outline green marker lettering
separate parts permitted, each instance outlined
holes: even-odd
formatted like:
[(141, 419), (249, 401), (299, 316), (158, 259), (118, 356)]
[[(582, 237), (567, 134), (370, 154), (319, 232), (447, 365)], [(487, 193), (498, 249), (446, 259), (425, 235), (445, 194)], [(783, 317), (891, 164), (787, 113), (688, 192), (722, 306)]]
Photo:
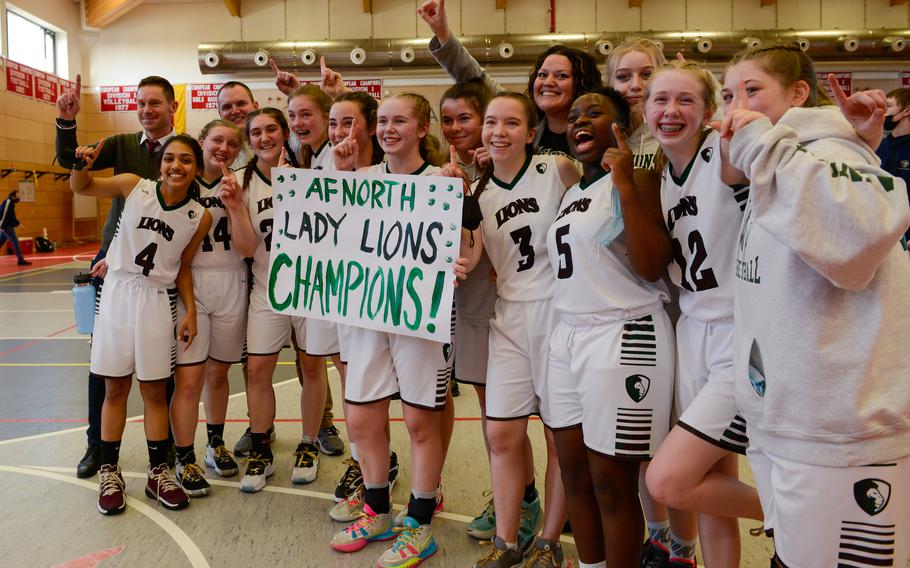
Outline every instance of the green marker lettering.
[(415, 287), (415, 280), (423, 281), (423, 275), (422, 270), (418, 267), (412, 267), (408, 275), (406, 287), (408, 295), (414, 305), (415, 313), (414, 321), (409, 321), (407, 311), (405, 311), (404, 318), (405, 326), (412, 331), (417, 330), (420, 326), (422, 315), (421, 297)]
[(279, 303), (275, 297), (275, 290), (278, 280), (278, 272), (284, 267), (289, 267), (294, 264), (286, 253), (281, 253), (276, 256), (275, 262), (272, 265), (269, 281), (269, 300), (273, 309), (278, 310), (284, 310), (290, 305), (292, 297), (290, 292), (286, 299)]

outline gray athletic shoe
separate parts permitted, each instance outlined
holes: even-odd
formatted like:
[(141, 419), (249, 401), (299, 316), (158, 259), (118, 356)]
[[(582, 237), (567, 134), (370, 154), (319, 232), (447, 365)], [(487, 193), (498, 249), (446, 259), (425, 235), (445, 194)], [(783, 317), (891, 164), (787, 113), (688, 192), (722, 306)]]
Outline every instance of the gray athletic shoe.
[(318, 432), (317, 439), (319, 450), (324, 454), (328, 456), (335, 456), (342, 455), (345, 450), (345, 446), (339, 435), (338, 429), (333, 425), (322, 429)]
[(520, 550), (516, 548), (512, 549), (507, 548), (505, 542), (497, 536), (492, 539), (490, 552), (475, 563), (473, 568), (516, 568), (521, 567), (524, 563), (524, 559)]
[[(252, 447), (251, 433), (251, 429), (248, 427), (236, 444), (233, 452), (235, 456), (248, 457), (250, 451)], [(270, 441), (274, 441), (276, 438), (274, 427), (270, 427), (268, 430)]]

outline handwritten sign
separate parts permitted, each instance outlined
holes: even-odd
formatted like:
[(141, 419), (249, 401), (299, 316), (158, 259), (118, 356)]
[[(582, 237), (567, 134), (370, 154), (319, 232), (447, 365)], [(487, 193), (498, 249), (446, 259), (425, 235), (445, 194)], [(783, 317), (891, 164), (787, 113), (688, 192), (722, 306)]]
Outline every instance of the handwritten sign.
[(101, 106), (102, 112), (137, 111), (136, 96), (137, 86), (100, 86)]
[(272, 171), (275, 210), (268, 295), (273, 311), (319, 319), (449, 343), (454, 274), (452, 266), (459, 253), (462, 203), (462, 181), (454, 178), (280, 168)]
[(192, 110), (218, 110), (217, 95), (218, 91), (222, 84), (220, 83), (210, 83), (208, 84), (193, 84), (189, 85), (189, 92)]
[(28, 97), (32, 97), (34, 93), (33, 69), (29, 67), (10, 60), (6, 60), (6, 69), (7, 91), (16, 93)]
[[(848, 97), (853, 94), (853, 72), (832, 72), (836, 77), (837, 81), (841, 88)], [(828, 82), (827, 76), (830, 72), (817, 72), (817, 78), (820, 84), (824, 86), (829, 97), (833, 97), (833, 94), (829, 85)]]
[(34, 96), (38, 99), (50, 103), (55, 103), (58, 96), (58, 77), (37, 70), (33, 72), (34, 77), (35, 91)]
[(904, 87), (910, 87), (910, 71), (901, 71), (900, 75), (901, 81), (901, 86)]

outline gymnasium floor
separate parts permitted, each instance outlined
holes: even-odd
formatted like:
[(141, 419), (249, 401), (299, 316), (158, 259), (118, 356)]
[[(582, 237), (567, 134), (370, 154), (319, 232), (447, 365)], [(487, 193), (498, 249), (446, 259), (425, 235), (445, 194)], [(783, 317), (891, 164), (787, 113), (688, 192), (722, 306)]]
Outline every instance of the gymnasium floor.
[[(265, 491), (251, 495), (238, 492), (239, 477), (221, 479), (211, 473), (212, 493), (183, 511), (170, 512), (143, 496), (147, 462), (138, 389), (132, 388), (121, 458), (128, 493), (127, 510), (117, 517), (104, 517), (96, 511), (97, 478), (78, 480), (73, 471), (85, 448), (86, 385), (89, 355), (88, 338), (75, 332), (70, 291), (73, 273), (87, 270), (95, 246), (30, 257), (34, 265), (20, 270), (12, 256), (0, 256), (0, 499), (3, 514), (0, 535), (0, 566), (31, 567), (195, 567), (294, 566), (308, 568), (330, 565), (340, 568), (371, 566), (382, 549), (377, 543), (356, 554), (334, 553), (327, 544), (332, 534), (344, 526), (328, 519), (334, 485), (344, 468), (342, 458), (321, 456), (318, 480), (305, 487), (290, 483), (291, 456), (299, 436), (299, 388), (290, 350), (283, 352), (274, 380), (277, 398), (276, 472)], [(473, 389), (462, 385), (462, 395), (456, 399), (456, 426), (443, 477), (446, 510), (433, 521), (440, 550), (425, 566), (470, 567), (487, 549), (464, 532), (466, 523), (482, 508), (490, 484), (482, 445), (478, 407)], [(231, 393), (225, 437), (231, 447), (246, 427), (246, 403), (238, 368), (231, 371)], [(400, 455), (402, 476), (392, 495), (397, 506), (407, 502), (409, 452), (400, 407), (393, 402), (392, 443)], [(747, 535), (752, 522), (743, 522), (743, 567), (767, 567), (771, 546), (768, 540)], [(532, 421), (531, 430), (537, 461), (538, 485), (542, 487), (543, 443), (540, 423)], [(337, 373), (329, 369), (338, 426), (346, 440)], [(204, 425), (197, 428), (196, 447), (200, 460), (205, 446)], [(567, 556), (575, 555), (571, 537), (565, 536)]]

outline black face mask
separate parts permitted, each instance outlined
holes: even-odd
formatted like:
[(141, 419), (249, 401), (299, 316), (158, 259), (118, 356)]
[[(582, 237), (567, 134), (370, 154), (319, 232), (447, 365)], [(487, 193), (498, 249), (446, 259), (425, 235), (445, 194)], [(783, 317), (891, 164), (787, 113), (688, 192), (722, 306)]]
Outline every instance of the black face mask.
[(883, 126), (885, 131), (893, 131), (896, 126), (894, 119), (894, 115), (886, 115), (884, 120), (884, 124)]

